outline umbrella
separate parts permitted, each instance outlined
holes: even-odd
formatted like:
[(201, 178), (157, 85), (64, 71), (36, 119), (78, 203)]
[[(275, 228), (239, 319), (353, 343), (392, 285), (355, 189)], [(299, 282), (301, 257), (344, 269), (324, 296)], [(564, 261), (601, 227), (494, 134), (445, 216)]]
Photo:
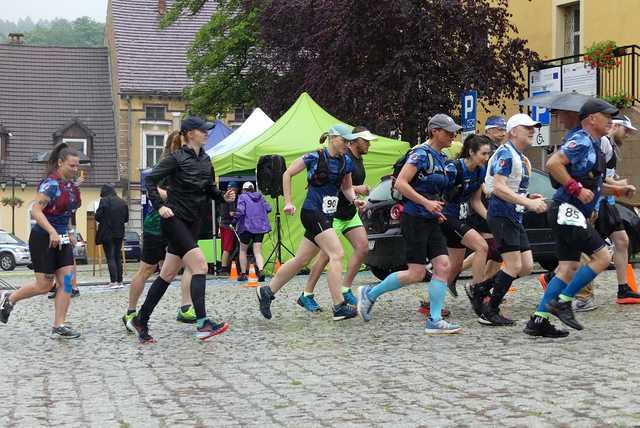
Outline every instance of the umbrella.
[[(30, 163), (39, 163), (44, 164), (48, 162), (50, 155), (51, 151), (44, 151), (46, 152), (36, 153), (33, 154)], [(80, 152), (79, 155), (80, 164), (91, 164), (91, 161), (84, 153)]]
[(519, 101), (518, 104), (522, 106), (533, 106), (542, 107), (554, 110), (561, 110), (578, 112), (585, 102), (593, 98), (593, 97), (573, 92), (550, 91), (539, 95), (532, 96), (526, 99)]

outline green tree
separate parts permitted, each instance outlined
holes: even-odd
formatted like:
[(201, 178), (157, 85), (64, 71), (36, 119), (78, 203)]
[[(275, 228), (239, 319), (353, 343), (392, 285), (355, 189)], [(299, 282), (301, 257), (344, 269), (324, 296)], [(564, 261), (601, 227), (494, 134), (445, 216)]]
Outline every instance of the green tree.
[(88, 17), (81, 17), (71, 22), (65, 19), (55, 19), (49, 22), (43, 23), (39, 23), (30, 31), (25, 31), (25, 40), (26, 44), (39, 45), (61, 46), (92, 47), (103, 46), (104, 24), (99, 23)]

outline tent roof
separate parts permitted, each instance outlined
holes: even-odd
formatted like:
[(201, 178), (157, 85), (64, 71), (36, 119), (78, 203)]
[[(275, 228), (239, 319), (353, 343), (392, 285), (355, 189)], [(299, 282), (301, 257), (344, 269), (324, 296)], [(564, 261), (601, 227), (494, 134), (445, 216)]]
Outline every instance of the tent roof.
[(232, 133), (231, 129), (226, 126), (222, 121), (216, 119), (215, 123), (215, 127), (209, 131), (208, 138), (207, 142), (205, 146), (205, 150), (208, 150), (212, 148), (227, 137)]
[[(304, 92), (281, 118), (262, 134), (236, 150), (224, 154), (213, 159), (216, 175), (222, 175), (237, 171), (255, 170), (257, 161), (262, 155), (277, 154), (284, 156), (288, 163), (304, 154), (319, 148), (319, 138), (321, 134), (337, 123), (344, 123), (328, 113), (313, 100), (308, 93)], [(371, 145), (369, 155), (365, 156), (365, 163), (367, 168), (377, 169), (386, 168), (391, 172), (391, 168), (397, 157), (409, 148), (407, 143), (382, 137), (378, 137)]]
[(249, 142), (260, 135), (274, 124), (274, 121), (269, 118), (260, 108), (256, 108), (240, 127), (212, 148), (206, 151), (211, 158), (215, 156), (219, 156), (230, 151), (238, 148)]

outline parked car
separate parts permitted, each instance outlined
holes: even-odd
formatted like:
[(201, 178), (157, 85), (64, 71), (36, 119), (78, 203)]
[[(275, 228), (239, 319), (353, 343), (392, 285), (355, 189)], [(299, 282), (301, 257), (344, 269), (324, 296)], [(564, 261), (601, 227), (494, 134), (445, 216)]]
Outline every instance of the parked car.
[[(376, 277), (382, 279), (392, 272), (406, 268), (404, 239), (400, 231), (400, 221), (403, 211), (403, 206), (400, 196), (396, 191), (392, 191), (392, 176), (385, 176), (381, 181), (370, 193), (367, 204), (362, 214), (362, 220), (368, 235), (369, 252), (364, 262)], [(530, 242), (534, 260), (547, 270), (555, 269), (558, 262), (555, 252), (555, 244), (546, 214), (538, 214), (525, 210), (523, 221)], [(618, 203), (630, 241), (630, 255), (640, 250), (640, 221), (636, 209)], [(547, 201), (551, 200), (555, 191), (550, 183), (548, 174), (534, 168), (531, 173), (529, 192), (542, 194)]]
[(138, 262), (140, 261), (141, 253), (141, 249), (140, 236), (137, 232), (133, 231), (125, 231), (125, 235), (123, 243), (125, 255), (126, 260), (132, 260)]
[(9, 271), (14, 270), (16, 266), (27, 265), (31, 264), (31, 257), (28, 244), (23, 241), (12, 234), (0, 229), (0, 268), (5, 271)]
[(76, 238), (76, 244), (73, 251), (74, 258), (77, 264), (87, 264), (88, 260), (87, 253), (87, 243), (79, 232), (75, 232)]

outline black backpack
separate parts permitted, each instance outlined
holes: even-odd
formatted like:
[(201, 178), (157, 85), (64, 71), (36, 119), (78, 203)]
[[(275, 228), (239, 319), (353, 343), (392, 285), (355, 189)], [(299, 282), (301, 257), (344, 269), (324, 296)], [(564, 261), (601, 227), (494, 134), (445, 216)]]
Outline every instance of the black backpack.
[[(392, 175), (393, 179), (393, 185), (395, 189), (395, 182), (400, 172), (404, 166), (411, 152), (418, 146), (414, 146), (414, 147), (410, 149), (393, 164), (393, 171)], [(430, 167), (429, 170), (419, 169), (409, 184), (414, 184), (418, 179), (420, 174), (426, 175), (429, 174), (434, 173), (434, 163), (432, 157), (429, 163)], [(427, 151), (428, 157), (431, 154)]]
[[(330, 171), (328, 158), (323, 148), (317, 151), (319, 156), (317, 165), (313, 175), (308, 181), (309, 186), (320, 187), (325, 185), (329, 182), (330, 176)], [(338, 172), (337, 182), (339, 188), (345, 175), (346, 160), (344, 155), (340, 155), (340, 165)]]
[[(454, 182), (452, 186), (448, 192), (446, 196), (446, 200), (450, 202), (454, 200), (463, 194), (466, 189), (466, 185), (464, 181), (464, 172), (461, 163), (465, 161), (461, 159), (457, 159), (454, 163), (456, 167), (456, 177)], [(480, 181), (484, 179), (480, 176), (481, 171), (481, 167), (477, 167), (475, 172), (476, 174), (476, 180)]]

